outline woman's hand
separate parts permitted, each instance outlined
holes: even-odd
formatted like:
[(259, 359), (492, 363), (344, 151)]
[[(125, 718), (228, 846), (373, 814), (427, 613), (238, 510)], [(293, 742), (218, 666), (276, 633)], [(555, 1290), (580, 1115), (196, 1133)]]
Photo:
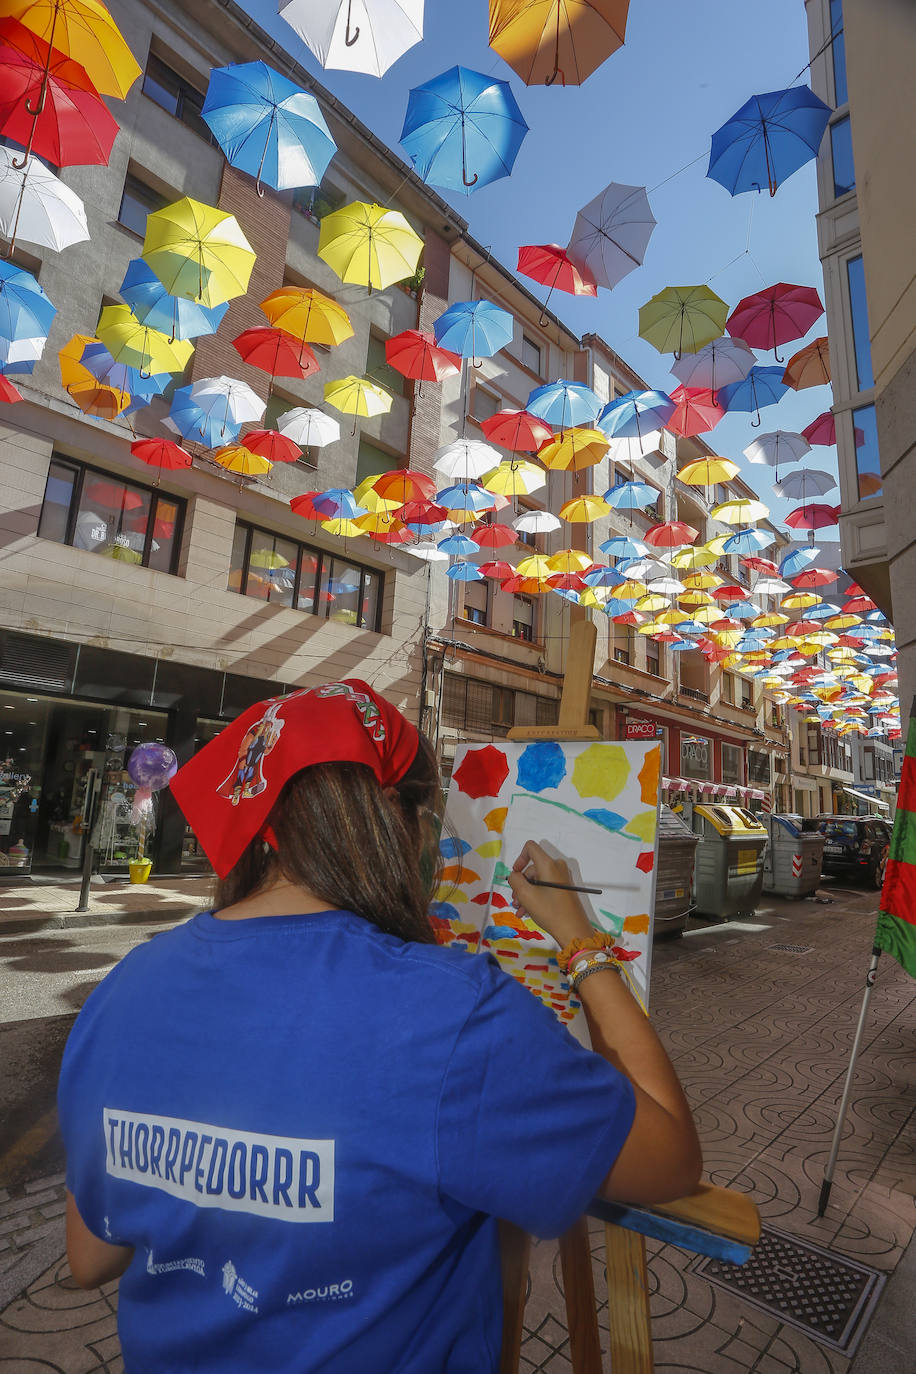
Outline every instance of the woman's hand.
[(562, 948), (575, 938), (589, 938), (595, 933), (577, 894), (557, 888), (535, 886), (525, 876), (526, 871), (542, 882), (570, 884), (574, 881), (565, 861), (552, 858), (538, 843), (528, 840), (514, 864), (509, 880), (519, 915), (527, 915), (553, 937)]

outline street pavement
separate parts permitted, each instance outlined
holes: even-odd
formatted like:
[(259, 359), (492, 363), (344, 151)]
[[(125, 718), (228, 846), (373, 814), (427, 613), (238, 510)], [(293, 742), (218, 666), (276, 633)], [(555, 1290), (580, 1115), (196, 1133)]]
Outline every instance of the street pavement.
[[(656, 944), (652, 981), (652, 1014), (692, 1102), (703, 1142), (707, 1178), (752, 1194), (767, 1226), (856, 1260), (892, 1278), (854, 1359), (708, 1280), (687, 1252), (649, 1240), (656, 1374), (903, 1374), (916, 1367), (916, 1318), (909, 1279), (916, 1269), (916, 1243), (906, 1252), (916, 1221), (916, 1143), (913, 1136), (916, 985), (891, 959), (882, 960), (830, 1204), (822, 1220), (815, 1210), (869, 960), (877, 902), (876, 893), (826, 885), (830, 903), (767, 901), (750, 920), (715, 925), (692, 922), (685, 937)], [(118, 1374), (123, 1369), (116, 1333), (117, 1283), (87, 1294), (72, 1285), (63, 1251), (64, 1176), (53, 1105), (55, 1078), (68, 1029), (92, 988), (130, 948), (205, 902), (205, 884), (198, 882), (145, 900), (122, 888), (122, 899), (100, 902), (105, 924), (88, 926), (73, 912), (73, 890), (47, 889), (44, 910), (36, 887), (0, 917), (0, 1062), (4, 1067), (0, 1105), (0, 1370), (5, 1374)], [(535, 1244), (521, 1368), (527, 1374), (571, 1374), (556, 1245)], [(600, 1319), (606, 1325), (602, 1233), (592, 1234)]]

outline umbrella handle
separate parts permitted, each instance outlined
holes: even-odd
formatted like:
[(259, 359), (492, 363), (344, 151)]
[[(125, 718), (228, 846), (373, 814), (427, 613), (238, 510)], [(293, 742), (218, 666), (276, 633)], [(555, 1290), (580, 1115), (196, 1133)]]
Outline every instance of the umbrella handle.
[(566, 85), (565, 74), (562, 68), (555, 64), (554, 71), (549, 77), (545, 78), (544, 84), (549, 87), (553, 85), (559, 75), (563, 87)]
[(750, 421), (750, 427), (760, 427), (762, 420), (759, 409), (757, 411), (757, 421)]
[[(256, 191), (259, 198), (263, 198), (264, 192), (261, 182), (261, 176), (268, 149), (270, 137), (276, 117), (277, 107), (272, 106), (269, 124), (265, 139), (264, 146), (258, 167), (256, 178)], [(357, 28), (356, 34), (358, 38), (359, 31)]]
[(357, 41), (360, 34), (360, 30), (359, 25), (354, 29), (352, 39), (350, 36), (350, 24), (351, 18), (352, 0), (348, 0), (345, 39), (345, 46), (352, 47)]
[(471, 180), (467, 178), (466, 146), (465, 125), (465, 118), (463, 110), (461, 116), (462, 157), (462, 179), (465, 186), (470, 187), (474, 185), (478, 180), (478, 175), (476, 172)]

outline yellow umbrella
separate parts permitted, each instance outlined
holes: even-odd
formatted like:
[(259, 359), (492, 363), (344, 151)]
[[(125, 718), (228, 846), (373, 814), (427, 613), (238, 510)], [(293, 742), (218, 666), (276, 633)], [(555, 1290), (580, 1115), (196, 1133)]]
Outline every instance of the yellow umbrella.
[(642, 635), (651, 636), (664, 632), (667, 627), (663, 624), (657, 621), (650, 621), (643, 625), (637, 627), (637, 633)]
[(364, 532), (368, 534), (381, 533), (389, 533), (404, 528), (403, 522), (399, 521), (391, 512), (383, 511), (376, 511), (355, 517), (355, 524)]
[(108, 419), (113, 419), (130, 405), (131, 397), (128, 391), (113, 387), (96, 377), (80, 361), (87, 345), (100, 342), (93, 336), (76, 333), (58, 353), (62, 385), (83, 413), (96, 415)]
[[(669, 603), (665, 597), (650, 593), (641, 597), (634, 602), (634, 608), (642, 612), (653, 613), (668, 609)], [(679, 622), (686, 617), (682, 614), (678, 616)]]
[(629, 0), (591, 0), (587, 3), (571, 3), (567, 0), (489, 0), (489, 44), (527, 85), (544, 84), (550, 86), (559, 77), (563, 85), (579, 85), (624, 42)]
[(600, 608), (608, 598), (608, 594), (607, 589), (588, 587), (579, 593), (578, 602), (581, 606)]
[(824, 620), (825, 627), (831, 630), (844, 630), (862, 623), (862, 617), (848, 613), (841, 613)]
[(256, 256), (235, 217), (226, 211), (185, 197), (148, 215), (142, 256), (169, 293), (210, 307), (222, 304), (246, 293)]
[(739, 468), (733, 461), (720, 457), (713, 457), (696, 460), (689, 463), (676, 474), (682, 482), (694, 486), (710, 486), (729, 481), (737, 475)]
[(636, 602), (648, 593), (648, 588), (644, 583), (634, 580), (629, 580), (611, 588), (611, 594), (616, 599)]
[[(324, 384), (324, 400), (342, 412), (357, 417), (370, 417), (386, 413), (391, 409), (392, 395), (377, 384), (367, 379), (351, 375), (342, 379)], [(352, 433), (356, 433), (357, 424), (355, 417)]]
[(14, 19), (35, 34), (49, 47), (70, 58), (85, 70), (98, 93), (124, 99), (141, 70), (112, 16), (100, 0), (5, 0), (0, 7), (1, 15)]
[(733, 499), (712, 507), (710, 514), (711, 518), (730, 525), (747, 525), (766, 518), (769, 513), (769, 508), (759, 501), (748, 499)]
[(144, 374), (183, 371), (194, 350), (194, 342), (187, 340), (170, 340), (164, 333), (141, 324), (125, 304), (103, 307), (97, 328), (97, 336), (116, 361), (137, 369)]
[(714, 604), (713, 599), (708, 592), (700, 589), (688, 588), (678, 598), (679, 604), (690, 607), (699, 607)]
[(367, 477), (354, 489), (353, 494), (358, 504), (370, 513), (392, 512), (400, 509), (404, 502), (397, 500), (387, 499), (374, 490), (373, 484), (384, 474), (375, 474)]
[(585, 495), (565, 502), (557, 513), (560, 518), (568, 522), (583, 523), (590, 523), (604, 515), (609, 514), (611, 508), (603, 498), (592, 495)]
[(494, 494), (508, 496), (526, 495), (546, 485), (546, 478), (543, 469), (531, 461), (520, 459), (503, 462), (483, 477), (482, 484), (484, 488)]
[(551, 568), (548, 558), (542, 555), (532, 555), (521, 560), (516, 567), (516, 574), (522, 577), (530, 578), (540, 581), (545, 581), (555, 570)]
[(639, 309), (639, 334), (662, 353), (673, 352), (678, 356), (685, 352), (695, 352), (723, 334), (729, 306), (706, 285), (668, 287), (655, 295)]
[(547, 557), (547, 563), (553, 572), (566, 574), (582, 572), (592, 566), (592, 559), (583, 551), (575, 549), (563, 549)]
[(271, 462), (246, 448), (241, 444), (228, 444), (213, 452), (213, 461), (226, 470), (247, 477), (262, 475), (270, 471), (272, 467)]
[(780, 600), (780, 606), (789, 609), (803, 609), (822, 602), (823, 598), (811, 592), (795, 592), (788, 595)]
[(347, 311), (333, 299), (314, 289), (286, 286), (273, 291), (261, 303), (261, 308), (271, 324), (303, 341), (327, 347), (336, 346), (354, 334)]
[(415, 274), (423, 243), (402, 214), (379, 205), (356, 201), (323, 217), (321, 221), (318, 254), (337, 274), (343, 282), (383, 289)]
[(709, 625), (715, 621), (723, 618), (723, 612), (717, 605), (699, 607), (691, 613), (691, 618), (700, 624)]
[(610, 445), (608, 437), (597, 429), (581, 427), (569, 429), (546, 443), (538, 450), (537, 457), (549, 470), (581, 470), (596, 464), (606, 455)]
[(711, 555), (713, 561), (717, 561), (725, 555), (724, 545), (733, 536), (729, 535), (721, 535), (708, 540), (702, 547)]
[[(685, 619), (684, 613), (678, 610), (669, 609), (663, 611), (656, 616), (657, 623), (667, 626), (683, 623)], [(642, 609), (642, 604), (641, 602), (636, 604), (638, 609)]]
[(709, 591), (723, 584), (723, 579), (718, 575), (707, 571), (689, 572), (682, 580), (685, 589)]
[(740, 641), (743, 636), (743, 632), (736, 630), (724, 630), (715, 632), (714, 631), (712, 636), (716, 643), (725, 648), (734, 649)]
[(752, 627), (759, 628), (775, 628), (784, 624), (789, 623), (789, 617), (774, 611), (770, 612), (762, 613), (755, 617), (749, 622)]
[(320, 522), (321, 527), (331, 534), (346, 538), (368, 537), (368, 531), (360, 527), (354, 519), (340, 518), (326, 520)]
[(710, 551), (706, 546), (700, 546), (682, 549), (672, 555), (670, 561), (673, 568), (680, 569), (695, 569), (713, 566), (717, 562), (720, 555)]

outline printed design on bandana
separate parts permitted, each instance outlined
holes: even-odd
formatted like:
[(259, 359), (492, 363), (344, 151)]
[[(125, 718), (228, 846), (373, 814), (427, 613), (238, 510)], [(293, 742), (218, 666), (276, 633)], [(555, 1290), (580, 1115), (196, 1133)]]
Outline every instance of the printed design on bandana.
[(228, 1260), (222, 1267), (223, 1290), (242, 1310), (257, 1314), (258, 1310), (256, 1303), (258, 1292), (239, 1275), (232, 1261)]
[(267, 710), (249, 726), (239, 745), (237, 760), (231, 772), (217, 789), (217, 794), (231, 800), (234, 807), (244, 799), (251, 799), (261, 794), (268, 786), (263, 770), (264, 762), (279, 740), (284, 723), (278, 714), (284, 702), (282, 698), (269, 704)]
[(386, 738), (385, 726), (381, 711), (374, 701), (364, 693), (358, 692), (345, 683), (332, 683), (315, 690), (315, 696), (323, 698), (329, 698), (337, 696), (344, 696), (354, 704), (365, 728), (374, 742), (383, 743)]

